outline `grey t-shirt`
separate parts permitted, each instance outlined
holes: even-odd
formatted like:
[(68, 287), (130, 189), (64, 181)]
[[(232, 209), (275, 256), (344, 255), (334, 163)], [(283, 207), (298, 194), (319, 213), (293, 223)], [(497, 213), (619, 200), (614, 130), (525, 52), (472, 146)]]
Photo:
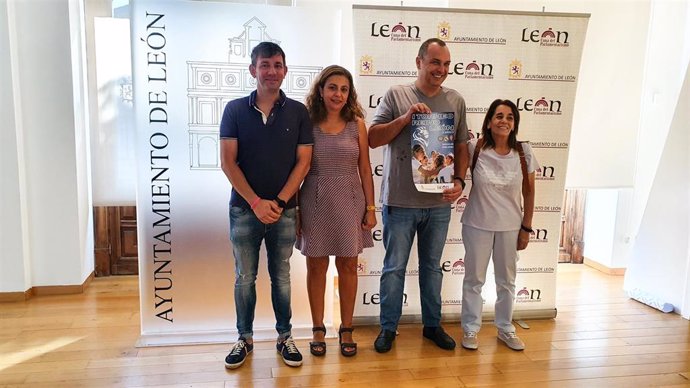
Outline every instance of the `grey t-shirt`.
[[(413, 183), (411, 161), (411, 126), (407, 125), (384, 149), (384, 167), (381, 194), (382, 203), (386, 205), (409, 208), (425, 208), (451, 206), (448, 202), (443, 201), (441, 193), (425, 193), (417, 191)], [(371, 124), (385, 124), (405, 114), (413, 104), (424, 103), (434, 112), (454, 112), (455, 132), (455, 142), (467, 142), (469, 137), (466, 120), (466, 106), (463, 98), (456, 90), (442, 87), (441, 92), (432, 97), (426, 97), (413, 83), (408, 85), (399, 85), (391, 87), (386, 93), (380, 103)]]

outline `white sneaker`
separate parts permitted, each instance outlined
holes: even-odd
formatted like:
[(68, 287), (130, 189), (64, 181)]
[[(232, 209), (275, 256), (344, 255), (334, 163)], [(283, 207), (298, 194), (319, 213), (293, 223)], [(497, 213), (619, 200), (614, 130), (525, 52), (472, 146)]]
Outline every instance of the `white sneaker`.
[(520, 351), (525, 349), (525, 345), (523, 341), (513, 332), (504, 332), (498, 331), (498, 339), (505, 343), (507, 346), (513, 350)]
[(463, 348), (471, 350), (475, 350), (478, 349), (478, 345), (477, 332), (471, 331), (467, 331), (469, 332), (464, 332), (461, 344)]

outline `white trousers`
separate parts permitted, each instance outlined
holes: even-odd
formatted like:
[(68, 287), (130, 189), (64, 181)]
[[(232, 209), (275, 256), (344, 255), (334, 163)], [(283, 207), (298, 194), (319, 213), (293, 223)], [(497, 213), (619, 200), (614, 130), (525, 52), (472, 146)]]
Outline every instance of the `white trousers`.
[(486, 277), (489, 260), (493, 258), (497, 298), (495, 306), (495, 324), (499, 331), (508, 332), (515, 332), (515, 327), (511, 324), (515, 292), (515, 284), (517, 261), (517, 241), (519, 230), (502, 232), (496, 232), (477, 229), (467, 225), (463, 225), (462, 232), (464, 246), (466, 251), (465, 260), (465, 273), (463, 283), (462, 308), (461, 319), (463, 329), (466, 333), (470, 331), (479, 332), (482, 322), (482, 316), (483, 300), (481, 294)]

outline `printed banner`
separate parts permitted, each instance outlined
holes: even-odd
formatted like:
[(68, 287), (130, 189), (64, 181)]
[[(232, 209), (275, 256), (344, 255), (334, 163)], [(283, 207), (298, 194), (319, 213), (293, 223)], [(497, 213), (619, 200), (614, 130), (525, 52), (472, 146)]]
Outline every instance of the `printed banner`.
[[(272, 6), (251, 6), (218, 2), (162, 1), (135, 1), (132, 5), (132, 44), (135, 121), (137, 134), (137, 218), (142, 335), (141, 344), (231, 341), (236, 338), (236, 318), (233, 293), (234, 279), (234, 261), (229, 236), (228, 205), (231, 189), (227, 179), (220, 169), (219, 124), (223, 110), (228, 101), (245, 96), (256, 89), (256, 81), (249, 72), (251, 49), (264, 40), (279, 43), (285, 52), (288, 71), (281, 87), (288, 97), (302, 101), (321, 68), (339, 61), (331, 54), (340, 50), (322, 50), (323, 47), (338, 47), (340, 14), (331, 10)], [(297, 337), (311, 336), (311, 316), (307, 300), (305, 259), (296, 249), (291, 259), (293, 331)], [(254, 333), (257, 339), (276, 337), (265, 251), (262, 247), (257, 284), (257, 303)], [(331, 323), (331, 287), (327, 295), (326, 322)]]
[[(574, 102), (581, 57), (589, 15), (466, 10), (363, 6), (355, 5), (353, 9), (357, 89), (369, 120), (374, 116), (379, 101), (390, 86), (415, 82), (417, 74), (415, 60), (419, 47), (424, 40), (434, 37), (444, 40), (450, 49), (452, 63), (444, 86), (458, 90), (466, 100), (468, 125), (471, 137), (479, 136), (484, 116), (491, 102), (497, 98), (513, 100), (520, 110), (521, 119), (518, 139), (530, 141), (541, 167), (536, 173), (536, 203), (531, 242), (518, 263), (515, 316), (550, 317), (555, 316), (556, 266), (558, 259), (560, 221)], [(467, 187), (461, 198), (452, 205), (452, 217), (441, 265), (444, 275), (442, 294), (444, 317), (459, 317), (464, 271), (464, 251), (460, 221), (471, 187), (471, 178), (468, 171)], [(355, 314), (357, 322), (378, 322), (379, 286), (384, 250), (381, 240), (382, 228), (380, 223), (374, 233), (375, 247), (365, 250), (359, 261), (359, 289)], [(415, 244), (408, 267), (403, 300), (403, 321), (417, 321), (421, 313), (419, 295), (417, 249)], [(492, 314), (496, 296), (491, 265), (484, 288), (485, 312)], [(382, 150), (372, 150), (371, 157), (378, 200), (382, 174)]]

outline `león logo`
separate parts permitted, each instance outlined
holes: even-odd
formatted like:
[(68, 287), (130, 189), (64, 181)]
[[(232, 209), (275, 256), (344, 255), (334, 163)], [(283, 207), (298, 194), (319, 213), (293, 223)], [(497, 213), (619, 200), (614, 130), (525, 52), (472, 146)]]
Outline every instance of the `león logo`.
[(516, 303), (528, 303), (541, 302), (541, 289), (527, 289), (527, 287), (523, 287), (520, 291), (517, 292), (515, 299)]
[(365, 75), (372, 74), (374, 71), (373, 63), (373, 59), (370, 55), (365, 55), (360, 58), (360, 74)]
[(389, 24), (380, 24), (377, 22), (371, 23), (371, 37), (379, 37), (390, 38), (391, 41), (420, 41), (420, 27), (412, 25), (404, 25), (403, 22), (399, 22), (391, 28)]
[(526, 111), (531, 112), (536, 115), (562, 115), (562, 102), (559, 100), (549, 100), (545, 97), (535, 100), (530, 98), (528, 99), (524, 99), (521, 97), (516, 100), (517, 107), (521, 111)]
[(510, 62), (508, 69), (508, 76), (509, 80), (538, 81), (565, 82), (576, 82), (576, 76), (562, 73), (530, 73), (519, 59), (515, 59)]
[(360, 257), (358, 260), (357, 267), (357, 274), (366, 274), (367, 268), (367, 263), (366, 259)]
[(522, 31), (521, 41), (525, 42), (538, 43), (542, 46), (567, 47), (569, 46), (569, 33), (566, 31), (560, 31), (554, 30), (550, 26), (548, 29), (543, 31), (536, 29), (531, 30), (525, 27)]
[(463, 259), (459, 259), (453, 263), (451, 272), (453, 275), (457, 275), (464, 274), (465, 272), (465, 264)]
[(509, 66), (509, 78), (512, 79), (521, 79), (522, 77), (522, 62), (518, 60), (512, 60)]
[(442, 40), (446, 40), (450, 39), (451, 32), (451, 28), (450, 23), (444, 21), (444, 22), (439, 23), (437, 31), (437, 37)]

